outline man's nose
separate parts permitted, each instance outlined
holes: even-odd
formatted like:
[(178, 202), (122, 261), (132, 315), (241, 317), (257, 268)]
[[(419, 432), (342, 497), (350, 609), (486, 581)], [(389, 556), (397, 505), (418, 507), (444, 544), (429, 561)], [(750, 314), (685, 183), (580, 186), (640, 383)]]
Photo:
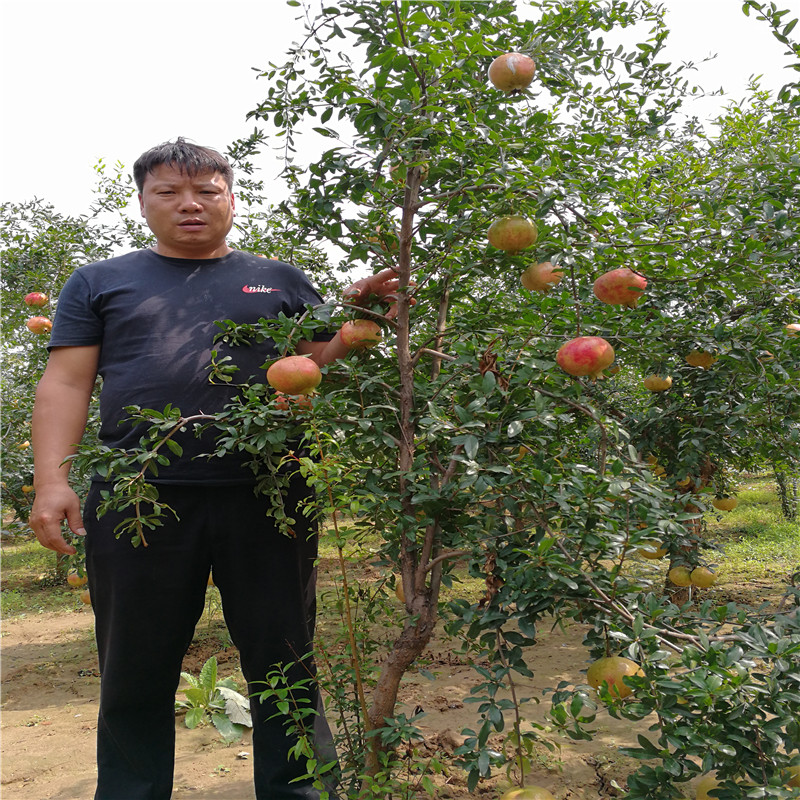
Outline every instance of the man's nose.
[(189, 192), (185, 192), (180, 197), (180, 210), (194, 211), (202, 208), (199, 197), (193, 193)]

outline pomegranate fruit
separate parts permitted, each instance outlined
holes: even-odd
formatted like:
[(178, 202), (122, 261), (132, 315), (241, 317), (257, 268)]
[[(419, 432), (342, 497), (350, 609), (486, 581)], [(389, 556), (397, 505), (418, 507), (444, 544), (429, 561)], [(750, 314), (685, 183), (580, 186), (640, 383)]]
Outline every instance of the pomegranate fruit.
[(285, 394), (294, 395), (305, 395), (311, 393), (320, 384), (322, 377), (321, 371), (315, 362), (306, 356), (289, 356), (276, 360), (268, 369), (266, 375), (268, 383), (276, 390)]
[(685, 360), (690, 366), (699, 367), (706, 369), (713, 365), (716, 361), (717, 357), (707, 351), (697, 350), (692, 350), (685, 356)]
[(620, 268), (605, 273), (596, 279), (593, 285), (593, 292), (598, 299), (607, 304), (624, 306), (634, 308), (641, 297), (648, 281), (641, 275), (628, 268)]
[(785, 785), (788, 787), (800, 787), (800, 765), (792, 765), (787, 768), (789, 775), (789, 779)]
[(696, 785), (696, 800), (716, 800), (716, 794), (713, 796), (708, 793), (720, 785), (715, 773), (707, 773), (700, 778)]
[(535, 243), (538, 237), (538, 231), (535, 225), (523, 217), (515, 214), (497, 219), (490, 226), (488, 230), (488, 238), (491, 245), (501, 250), (509, 252), (517, 252), (529, 247)]
[(545, 788), (538, 786), (526, 786), (528, 787), (512, 789), (503, 794), (500, 800), (555, 800), (554, 796)]
[(653, 374), (644, 379), (643, 384), (650, 392), (658, 392), (665, 391), (671, 387), (672, 383), (672, 378), (669, 376), (663, 377)]
[(25, 304), (31, 307), (43, 307), (48, 301), (47, 295), (41, 292), (31, 292), (25, 296), (24, 300)]
[(76, 571), (72, 571), (67, 574), (67, 582), (71, 587), (75, 588), (79, 588), (83, 586), (88, 582), (88, 578), (85, 574), (81, 575)]
[(356, 319), (344, 323), (340, 330), (341, 341), (348, 347), (352, 349), (364, 349), (372, 347), (378, 344), (382, 340), (382, 335), (380, 327), (375, 321), (366, 319)]
[(42, 316), (35, 316), (30, 318), (26, 322), (26, 327), (32, 332), (36, 334), (43, 334), (49, 332), (52, 328), (52, 323), (50, 319)]
[(715, 498), (712, 502), (713, 507), (722, 511), (733, 511), (738, 505), (738, 500), (733, 497), (721, 497), (719, 498)]
[(527, 88), (533, 80), (535, 69), (535, 61), (530, 57), (524, 54), (516, 52), (509, 52), (494, 59), (489, 66), (488, 75), (490, 81), (498, 89), (505, 92), (518, 91)]
[(685, 587), (691, 585), (691, 571), (685, 566), (676, 566), (669, 570), (667, 574), (668, 579), (676, 586)]
[(294, 414), (298, 413), (302, 413), (312, 408), (312, 401), (306, 394), (300, 394), (295, 396), (287, 395), (279, 391), (276, 392), (274, 400), (276, 408), (282, 411), (290, 411)]
[(384, 231), (379, 225), (375, 229), (375, 235), (368, 237), (367, 241), (371, 244), (377, 245), (381, 249), (387, 252), (393, 252), (399, 250), (399, 235), (396, 230), (388, 231)]
[(716, 581), (716, 576), (712, 571), (705, 567), (699, 566), (692, 570), (691, 575), (691, 584), (700, 588), (707, 588), (713, 585)]
[(627, 658), (619, 656), (610, 656), (599, 659), (591, 664), (587, 671), (587, 683), (597, 690), (605, 681), (611, 694), (621, 698), (625, 698), (633, 693), (633, 689), (623, 682), (624, 676), (642, 675), (644, 674), (637, 663)]
[(595, 379), (602, 376), (602, 371), (613, 363), (615, 355), (613, 347), (602, 337), (592, 336), (584, 336), (572, 340), (561, 346), (556, 357), (557, 364), (569, 374), (577, 377), (588, 376)]
[(668, 553), (667, 549), (663, 547), (662, 543), (657, 540), (645, 540), (640, 543), (636, 550), (636, 552), (644, 558), (654, 560), (662, 558)]
[(521, 282), (523, 287), (531, 291), (539, 291), (545, 294), (562, 280), (564, 273), (550, 262), (548, 261), (529, 266), (521, 275)]

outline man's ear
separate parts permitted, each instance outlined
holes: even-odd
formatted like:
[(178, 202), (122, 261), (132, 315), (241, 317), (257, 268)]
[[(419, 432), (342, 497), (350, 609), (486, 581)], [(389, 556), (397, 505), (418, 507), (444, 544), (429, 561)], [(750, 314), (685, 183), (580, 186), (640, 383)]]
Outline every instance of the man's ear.
[(235, 196), (232, 192), (231, 194), (231, 208), (234, 213), (235, 211)]
[(142, 217), (146, 216), (145, 215), (144, 210), (144, 206), (143, 197), (142, 192), (138, 193), (138, 197), (140, 208), (140, 212)]

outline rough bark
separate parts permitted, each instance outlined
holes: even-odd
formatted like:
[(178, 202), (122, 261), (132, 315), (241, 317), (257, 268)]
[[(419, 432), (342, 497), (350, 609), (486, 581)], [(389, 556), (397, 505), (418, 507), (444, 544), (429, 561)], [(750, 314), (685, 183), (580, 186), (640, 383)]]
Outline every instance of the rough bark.
[(776, 485), (782, 514), (785, 519), (792, 521), (796, 520), (798, 515), (798, 505), (800, 498), (798, 498), (798, 480), (796, 476), (791, 476), (782, 470), (776, 467), (775, 472)]

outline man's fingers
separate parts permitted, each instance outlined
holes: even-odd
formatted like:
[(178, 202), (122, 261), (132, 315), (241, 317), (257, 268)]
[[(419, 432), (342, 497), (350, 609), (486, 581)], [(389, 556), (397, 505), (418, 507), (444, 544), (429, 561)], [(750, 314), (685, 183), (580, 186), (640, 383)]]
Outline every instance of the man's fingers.
[(73, 555), (77, 552), (76, 548), (66, 542), (61, 533), (60, 527), (47, 526), (47, 527), (35, 531), (39, 542), (43, 547), (68, 555)]
[(69, 488), (58, 487), (54, 489), (42, 489), (37, 495), (32, 511), (29, 522), (41, 545), (47, 548), (70, 556), (78, 551), (65, 540), (62, 531), (62, 523), (66, 521), (71, 531), (77, 535), (85, 535), (79, 500), (76, 494)]
[(66, 519), (70, 529), (75, 535), (82, 536), (86, 536), (86, 530), (84, 529), (82, 517), (79, 511), (70, 510), (68, 510)]

